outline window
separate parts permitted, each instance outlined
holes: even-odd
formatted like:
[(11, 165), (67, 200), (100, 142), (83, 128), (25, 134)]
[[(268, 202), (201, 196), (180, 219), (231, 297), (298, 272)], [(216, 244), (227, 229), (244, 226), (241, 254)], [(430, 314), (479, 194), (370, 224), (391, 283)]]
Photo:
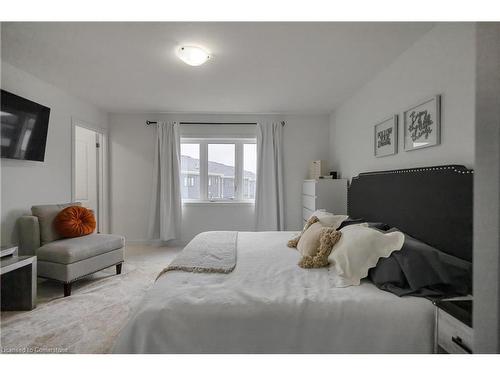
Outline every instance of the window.
[(208, 200), (225, 199), (235, 199), (235, 144), (218, 144), (208, 143)]
[(187, 201), (253, 201), (255, 197), (257, 156), (256, 140), (243, 138), (229, 139), (220, 139), (208, 138), (204, 139), (184, 138), (181, 141), (181, 162), (182, 200)]
[(182, 199), (200, 199), (200, 170), (199, 153), (200, 149), (199, 144), (191, 143), (183, 143), (181, 146), (181, 181), (183, 181), (181, 188), (181, 195)]
[(243, 199), (255, 199), (256, 181), (257, 152), (257, 148), (255, 143), (252, 144), (246, 143), (243, 149), (244, 153), (243, 164)]
[(194, 187), (195, 180), (194, 176), (186, 176), (188, 177), (184, 177), (184, 187)]

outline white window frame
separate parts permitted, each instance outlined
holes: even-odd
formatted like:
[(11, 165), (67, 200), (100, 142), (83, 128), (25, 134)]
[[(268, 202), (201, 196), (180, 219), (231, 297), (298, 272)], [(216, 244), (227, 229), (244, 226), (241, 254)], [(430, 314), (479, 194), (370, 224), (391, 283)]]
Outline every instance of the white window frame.
[[(244, 144), (256, 144), (256, 138), (241, 138), (237, 137), (225, 138), (214, 138), (206, 137), (200, 138), (186, 137), (182, 137), (180, 143), (183, 144), (199, 144), (200, 172), (200, 199), (182, 199), (182, 203), (208, 203), (212, 204), (229, 203), (235, 203), (254, 204), (256, 199), (243, 199), (244, 173), (243, 175), (244, 165)], [(209, 200), (208, 197), (208, 144), (235, 144), (235, 199), (230, 199), (219, 198)]]

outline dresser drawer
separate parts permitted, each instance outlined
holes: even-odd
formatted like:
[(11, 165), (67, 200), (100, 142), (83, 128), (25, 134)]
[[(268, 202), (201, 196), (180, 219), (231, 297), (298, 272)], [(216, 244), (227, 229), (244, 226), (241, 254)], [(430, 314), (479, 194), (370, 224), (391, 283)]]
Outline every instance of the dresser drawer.
[(302, 195), (302, 205), (303, 207), (312, 211), (315, 211), (316, 209), (316, 197), (307, 195)]
[(306, 221), (311, 217), (314, 211), (310, 210), (307, 208), (303, 207), (302, 212), (303, 210), (303, 220)]
[(473, 351), (473, 332), (472, 328), (461, 322), (446, 312), (438, 308), (437, 331), (437, 344), (447, 352), (451, 354), (467, 354)]
[(303, 182), (303, 184), (302, 193), (306, 195), (315, 196), (316, 194), (316, 181), (314, 180), (307, 180)]

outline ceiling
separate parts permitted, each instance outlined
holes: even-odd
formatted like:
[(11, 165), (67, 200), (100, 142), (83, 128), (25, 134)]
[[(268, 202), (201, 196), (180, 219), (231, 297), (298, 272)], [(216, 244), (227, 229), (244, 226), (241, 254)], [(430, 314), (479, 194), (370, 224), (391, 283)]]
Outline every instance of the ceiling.
[[(1, 47), (3, 60), (110, 112), (171, 112), (290, 113), (298, 112), (329, 113), (384, 68), (432, 27), (431, 23), (169, 23), (2, 23)], [(175, 56), (175, 48), (181, 44), (203, 45), (214, 57), (199, 68), (186, 65)]]

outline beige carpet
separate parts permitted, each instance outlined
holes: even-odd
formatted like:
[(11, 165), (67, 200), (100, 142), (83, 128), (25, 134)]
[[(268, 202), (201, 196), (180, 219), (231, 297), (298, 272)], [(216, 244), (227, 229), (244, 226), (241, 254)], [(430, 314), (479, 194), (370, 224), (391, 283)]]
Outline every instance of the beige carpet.
[(176, 248), (141, 246), (128, 246), (125, 255), (125, 262), (121, 275), (115, 275), (115, 267), (107, 269), (75, 283), (70, 297), (62, 298), (62, 284), (50, 281), (43, 281), (38, 283), (38, 304), (34, 310), (26, 312), (1, 312), (0, 330), (1, 348), (3, 353), (49, 353), (109, 353), (117, 336), (140, 301), (146, 290), (150, 288), (159, 272), (170, 262), (180, 249)]

